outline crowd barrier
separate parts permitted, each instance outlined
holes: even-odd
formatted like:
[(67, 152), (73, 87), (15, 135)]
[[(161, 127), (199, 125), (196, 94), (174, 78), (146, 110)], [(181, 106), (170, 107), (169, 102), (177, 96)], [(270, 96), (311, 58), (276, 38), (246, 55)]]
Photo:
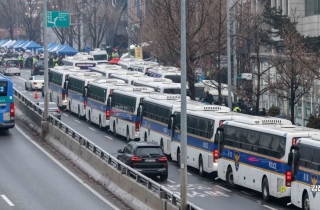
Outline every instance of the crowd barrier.
[[(64, 155), (74, 156), (73, 161), (79, 161), (79, 157), (85, 162), (83, 163), (76, 164), (89, 174), (91, 172), (87, 169), (91, 167), (100, 175), (95, 175), (94, 178), (122, 200), (126, 204), (135, 209), (157, 209), (170, 210), (179, 209), (180, 202), (180, 198), (179, 194), (172, 192), (160, 184), (140, 173), (118, 160), (114, 157), (58, 119), (50, 115), (46, 124), (43, 120), (43, 110), (21, 93), (14, 88), (15, 106), (19, 110), (37, 126), (41, 127), (44, 130), (49, 129), (45, 132), (47, 137), (45, 139), (55, 146), (59, 148)], [(188, 210), (200, 210), (202, 209), (191, 203), (188, 203)]]

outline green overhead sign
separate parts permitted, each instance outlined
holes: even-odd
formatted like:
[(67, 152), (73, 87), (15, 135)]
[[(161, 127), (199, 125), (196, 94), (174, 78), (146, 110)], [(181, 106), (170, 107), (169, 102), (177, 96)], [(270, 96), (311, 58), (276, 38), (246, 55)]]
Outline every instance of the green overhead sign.
[(47, 14), (47, 27), (52, 28), (68, 28), (70, 25), (70, 13), (67, 11), (48, 11)]

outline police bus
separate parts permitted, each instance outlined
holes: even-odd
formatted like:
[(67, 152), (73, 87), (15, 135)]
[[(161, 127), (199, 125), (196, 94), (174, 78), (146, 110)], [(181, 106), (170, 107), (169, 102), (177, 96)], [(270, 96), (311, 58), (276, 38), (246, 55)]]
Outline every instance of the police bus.
[(112, 73), (109, 74), (108, 77), (109, 78), (119, 79), (124, 81), (124, 82), (128, 84), (132, 84), (132, 80), (133, 81), (140, 77), (143, 77), (144, 75), (143, 73), (130, 71), (124, 70), (123, 71), (119, 71)]
[(312, 136), (320, 133), (320, 130), (294, 126), (291, 121), (277, 118), (273, 118), (253, 116), (235, 118), (235, 121), (225, 121), (221, 129), (218, 129), (216, 140), (219, 150), (218, 173), (218, 177), (226, 182), (228, 186), (232, 188), (238, 185), (258, 191), (262, 192), (262, 196), (265, 201), (269, 200), (271, 196), (278, 198), (287, 197), (291, 196), (291, 184), (293, 176), (291, 168), (288, 164), (288, 159), (291, 146), (295, 144), (298, 138)]
[(127, 143), (131, 140), (140, 139), (140, 121), (141, 109), (142, 103), (144, 98), (149, 97), (150, 93), (154, 91), (152, 88), (142, 87), (135, 87), (132, 86), (128, 87), (121, 87), (113, 91), (112, 95), (111, 104), (112, 107), (110, 121), (110, 129), (115, 135), (120, 135), (126, 137)]
[(181, 96), (177, 94), (161, 94), (155, 92), (148, 97), (144, 99), (142, 109), (141, 125), (140, 129), (141, 137), (144, 141), (148, 141), (157, 142), (162, 147), (165, 154), (170, 156), (171, 152), (171, 129), (168, 129), (168, 125), (171, 115), (180, 107), (181, 103)]
[(288, 164), (292, 166), (293, 180), (291, 184), (291, 203), (300, 208), (310, 210), (320, 210), (320, 134), (312, 136), (312, 138), (301, 138), (297, 140), (296, 145), (293, 145), (291, 150), (289, 154), (289, 159)]
[(111, 106), (111, 100), (109, 97), (112, 93), (113, 90), (123, 86), (128, 86), (123, 82), (125, 81), (114, 79), (101, 78), (88, 83), (87, 94), (86, 119), (90, 124), (93, 123), (99, 126), (100, 131), (109, 126), (109, 122), (111, 113), (110, 114)]
[[(222, 124), (226, 120), (233, 120), (242, 114), (231, 112), (228, 107), (215, 105), (206, 105), (199, 102), (187, 103), (187, 152), (188, 160), (187, 165), (199, 170), (199, 175), (202, 176), (206, 173), (217, 173), (218, 157), (218, 148), (214, 144), (214, 133)], [(180, 165), (181, 141), (180, 121), (181, 113), (181, 109), (177, 109), (171, 117), (172, 121), (168, 123), (168, 127), (173, 129), (172, 135), (171, 152), (171, 157), (173, 161), (177, 161)]]
[[(135, 80), (132, 81), (132, 85), (136, 86), (140, 86), (153, 88), (156, 92), (162, 93), (177, 94), (181, 94), (181, 84), (179, 83), (173, 83), (172, 80), (164, 78), (160, 78), (144, 77), (140, 77)], [(190, 96), (190, 93), (188, 87), (187, 90), (187, 95)]]
[[(202, 101), (204, 100), (206, 95), (205, 93), (207, 90), (210, 94), (214, 95), (213, 96), (214, 101), (219, 101), (218, 84), (216, 81), (212, 80), (202, 80), (201, 82), (195, 83), (195, 99), (198, 100)], [(228, 101), (228, 85), (224, 84), (221, 84), (221, 95), (223, 103)], [(232, 92), (231, 91), (231, 96), (233, 102), (234, 100), (234, 96)]]
[(86, 96), (88, 83), (102, 77), (102, 75), (98, 73), (94, 72), (82, 72), (84, 73), (80, 73), (70, 74), (69, 76), (67, 85), (68, 99), (68, 110), (78, 115), (79, 119), (81, 119), (86, 115), (85, 108), (86, 110), (87, 101)]
[(172, 80), (175, 83), (181, 83), (181, 72), (176, 69), (178, 68), (172, 67), (164, 67), (159, 70), (155, 68), (149, 69), (148, 70), (146, 74), (147, 75), (151, 77), (160, 78), (164, 78)]
[(97, 62), (87, 59), (89, 58), (84, 57), (80, 57), (76, 56), (77, 57), (67, 57), (62, 59), (62, 62), (64, 66), (80, 67), (78, 68), (82, 69), (88, 69), (96, 66)]
[(67, 107), (67, 97), (68, 95), (67, 90), (67, 86), (66, 88), (68, 78), (70, 74), (84, 72), (84, 70), (79, 70), (81, 69), (77, 67), (63, 66), (57, 66), (49, 69), (49, 90), (48, 88), (49, 94), (49, 99), (51, 102), (55, 102), (58, 106), (58, 107), (63, 108)]
[(0, 129), (8, 130), (9, 129), (15, 127), (15, 110), (14, 99), (13, 84), (10, 78), (3, 76), (5, 75), (0, 74), (0, 102), (1, 106), (0, 113)]
[(122, 71), (126, 70), (121, 67), (116, 65), (110, 65), (108, 64), (104, 65), (98, 65), (89, 69), (93, 72), (97, 72), (102, 74), (103, 76), (108, 77), (109, 74), (114, 73), (115, 73), (122, 70), (124, 70)]
[(149, 69), (159, 66), (160, 65), (156, 62), (144, 61), (142, 62), (137, 62), (130, 66), (132, 67), (127, 70), (129, 70), (139, 72), (145, 74), (147, 73)]

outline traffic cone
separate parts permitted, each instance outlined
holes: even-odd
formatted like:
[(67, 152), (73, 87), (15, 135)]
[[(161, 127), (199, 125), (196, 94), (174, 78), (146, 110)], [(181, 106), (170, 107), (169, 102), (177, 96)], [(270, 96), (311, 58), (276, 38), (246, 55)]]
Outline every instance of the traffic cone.
[(34, 95), (34, 98), (37, 99), (38, 99), (39, 96), (38, 95), (37, 89)]

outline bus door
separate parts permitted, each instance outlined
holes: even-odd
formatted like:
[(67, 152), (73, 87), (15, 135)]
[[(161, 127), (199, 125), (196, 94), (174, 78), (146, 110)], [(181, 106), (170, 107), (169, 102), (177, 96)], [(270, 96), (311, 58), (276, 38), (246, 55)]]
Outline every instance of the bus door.
[(288, 156), (288, 165), (292, 167), (291, 170), (292, 177), (291, 186), (291, 200), (293, 201), (297, 201), (301, 200), (302, 191), (304, 189), (299, 189), (302, 188), (301, 184), (298, 184), (300, 183), (294, 180), (296, 180), (299, 168), (300, 151), (298, 146), (291, 146), (289, 155)]

